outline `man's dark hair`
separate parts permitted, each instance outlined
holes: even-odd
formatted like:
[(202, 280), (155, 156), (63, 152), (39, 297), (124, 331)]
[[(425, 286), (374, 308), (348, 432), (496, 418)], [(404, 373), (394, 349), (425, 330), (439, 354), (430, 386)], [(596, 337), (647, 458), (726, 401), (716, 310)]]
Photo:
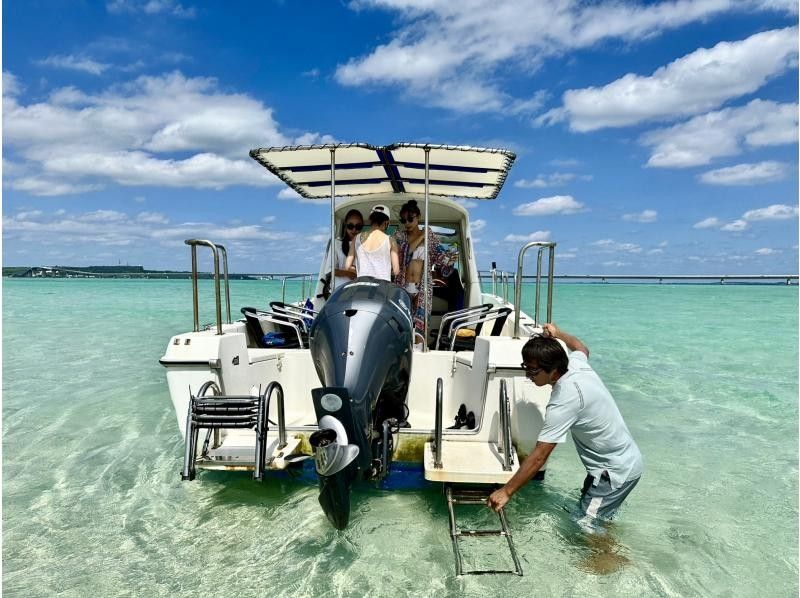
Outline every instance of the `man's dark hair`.
[(565, 351), (561, 345), (556, 339), (540, 336), (536, 336), (527, 341), (522, 350), (522, 355), (524, 362), (528, 363), (535, 362), (538, 367), (548, 372), (557, 370), (560, 375), (564, 375), (568, 370), (568, 357)]
[(370, 223), (374, 225), (380, 225), (386, 221), (390, 220), (389, 216), (382, 212), (375, 211), (370, 214), (369, 219)]

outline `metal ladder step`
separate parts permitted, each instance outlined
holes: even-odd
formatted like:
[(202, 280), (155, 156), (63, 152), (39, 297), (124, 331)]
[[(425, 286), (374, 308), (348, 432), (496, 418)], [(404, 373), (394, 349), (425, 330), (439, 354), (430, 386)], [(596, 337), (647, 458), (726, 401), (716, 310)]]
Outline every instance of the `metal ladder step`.
[[(448, 507), (451, 539), (453, 546), (456, 565), (456, 575), (515, 574), (522, 577), (523, 573), (503, 508), (498, 513), (501, 529), (462, 529), (458, 527), (454, 505), (485, 505), (488, 497), (487, 491), (482, 489), (462, 488), (455, 491), (451, 485), (445, 484), (445, 491)], [(463, 537), (484, 537), (486, 536), (505, 537), (514, 565), (514, 570), (480, 570), (464, 571), (459, 539)]]

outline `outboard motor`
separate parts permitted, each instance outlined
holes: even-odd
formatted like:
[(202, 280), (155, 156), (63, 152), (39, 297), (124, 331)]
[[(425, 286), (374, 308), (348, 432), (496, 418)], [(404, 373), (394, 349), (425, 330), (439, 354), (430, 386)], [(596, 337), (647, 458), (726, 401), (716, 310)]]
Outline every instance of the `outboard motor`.
[(391, 430), (405, 423), (408, 414), (405, 402), (411, 370), (413, 329), (410, 297), (404, 290), (388, 282), (369, 277), (360, 277), (336, 290), (316, 317), (309, 333), (310, 352), (318, 375), (323, 386), (311, 392), (320, 429), (310, 437), (320, 486), (320, 502), (327, 517), (337, 529), (343, 529), (349, 521), (351, 484), (353, 480), (378, 479), (386, 475), (393, 450)]

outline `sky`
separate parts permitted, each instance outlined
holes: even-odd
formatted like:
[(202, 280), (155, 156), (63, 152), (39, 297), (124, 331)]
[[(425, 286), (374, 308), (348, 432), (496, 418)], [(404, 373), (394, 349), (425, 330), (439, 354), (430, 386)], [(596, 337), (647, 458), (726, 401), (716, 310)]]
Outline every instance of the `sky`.
[(208, 238), (227, 246), (232, 272), (317, 272), (328, 232), (329, 204), (303, 200), (247, 155), (251, 148), (296, 144), (363, 142), (381, 146), (401, 141), (506, 148), (518, 156), (496, 201), (465, 201), (473, 226), (478, 268), (515, 270), (518, 250), (528, 240), (555, 240), (557, 274), (785, 274), (798, 272), (798, 3), (788, 0), (573, 1), (403, 0), (200, 2), (189, 0), (31, 0), (2, 3), (3, 266), (139, 264), (149, 269), (190, 269), (190, 254), (184, 238)]

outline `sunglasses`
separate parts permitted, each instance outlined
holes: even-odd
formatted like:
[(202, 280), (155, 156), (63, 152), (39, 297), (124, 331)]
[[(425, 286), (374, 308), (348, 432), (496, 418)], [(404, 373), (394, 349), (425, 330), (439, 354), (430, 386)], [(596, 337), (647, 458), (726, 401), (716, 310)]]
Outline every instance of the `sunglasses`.
[(399, 220), (400, 224), (411, 223), (419, 217), (415, 215), (411, 215), (406, 218), (400, 217)]
[(362, 224), (351, 223), (347, 223), (346, 225), (346, 229), (349, 230), (361, 231), (362, 230), (364, 225)]
[(540, 372), (545, 371), (543, 368), (536, 368), (528, 366), (524, 363), (521, 363), (521, 367), (524, 369), (526, 376), (535, 376), (539, 374)]

